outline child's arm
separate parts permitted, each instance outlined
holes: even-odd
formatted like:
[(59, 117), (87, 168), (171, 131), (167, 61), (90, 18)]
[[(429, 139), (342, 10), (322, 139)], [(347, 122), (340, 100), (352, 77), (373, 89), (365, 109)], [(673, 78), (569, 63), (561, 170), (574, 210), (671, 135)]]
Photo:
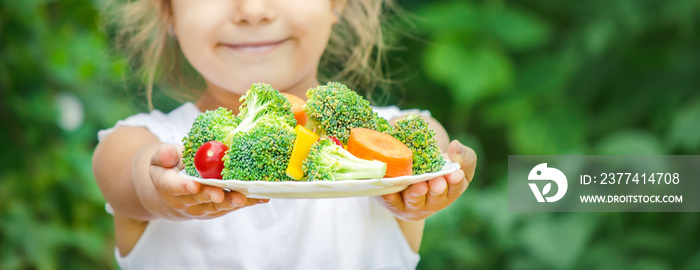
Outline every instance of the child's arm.
[(450, 160), (460, 164), (461, 169), (447, 175), (411, 185), (406, 189), (398, 193), (383, 195), (382, 200), (391, 212), (395, 215), (405, 237), (414, 251), (418, 252), (422, 236), (425, 219), (432, 214), (445, 208), (457, 199), (466, 189), (473, 178), (475, 170), (477, 157), (473, 150), (455, 140), (450, 143), (447, 134), (442, 126), (435, 120), (429, 117), (425, 120), (436, 133), (435, 137), (442, 152), (446, 152)]
[(204, 219), (217, 217), (249, 205), (265, 202), (267, 200), (248, 199), (242, 194), (235, 192), (226, 193), (220, 188), (203, 185), (191, 180), (180, 177), (178, 173), (183, 167), (180, 146), (161, 143), (157, 137), (143, 127), (120, 127), (103, 139), (97, 146), (93, 156), (93, 170), (98, 184), (106, 200), (114, 210), (115, 226), (117, 245), (122, 253), (128, 253), (140, 236), (148, 220), (162, 218), (171, 220)]

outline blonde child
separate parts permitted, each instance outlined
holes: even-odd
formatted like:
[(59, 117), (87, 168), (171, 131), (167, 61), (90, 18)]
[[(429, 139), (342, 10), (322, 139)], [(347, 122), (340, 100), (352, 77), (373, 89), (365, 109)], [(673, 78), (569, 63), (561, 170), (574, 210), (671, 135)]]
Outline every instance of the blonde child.
[[(254, 82), (265, 82), (282, 91), (305, 97), (305, 91), (319, 84), (319, 70), (326, 68), (349, 80), (362, 82), (372, 78), (372, 50), (382, 50), (378, 19), (384, 2), (379, 0), (142, 0), (129, 2), (119, 9), (121, 33), (129, 37), (127, 45), (146, 71), (149, 104), (155, 79), (181, 73), (180, 51), (205, 83), (194, 103), (187, 102), (166, 115), (158, 110), (132, 116), (99, 133), (100, 142), (95, 151), (93, 161), (94, 173), (114, 220), (116, 243), (115, 256), (121, 268), (151, 269), (403, 269), (416, 267), (425, 218), (454, 202), (466, 189), (474, 174), (476, 156), (472, 150), (456, 141), (448, 143), (448, 137), (439, 123), (428, 117), (441, 148), (451, 160), (460, 163), (462, 169), (448, 175), (412, 185), (401, 192), (382, 196), (332, 199), (261, 200), (180, 178), (182, 140), (195, 117), (202, 111), (226, 107), (237, 113), (240, 97)], [(395, 120), (406, 113), (394, 107), (374, 109), (384, 117)]]

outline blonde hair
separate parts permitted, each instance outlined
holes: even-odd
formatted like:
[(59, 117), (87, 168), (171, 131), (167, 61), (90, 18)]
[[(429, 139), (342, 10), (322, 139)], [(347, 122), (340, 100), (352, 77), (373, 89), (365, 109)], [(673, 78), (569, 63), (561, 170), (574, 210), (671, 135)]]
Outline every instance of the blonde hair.
[[(168, 17), (171, 12), (170, 0), (138, 0), (130, 1), (108, 0), (104, 9), (109, 25), (116, 26), (117, 47), (125, 51), (129, 55), (129, 60), (142, 76), (149, 109), (153, 109), (153, 94), (154, 86), (162, 84), (173, 91), (166, 94), (179, 101), (196, 99), (204, 85), (202, 79), (190, 65), (182, 54), (177, 41), (168, 34)], [(393, 0), (347, 0), (338, 24), (334, 25), (329, 41), (319, 64), (319, 78), (322, 82), (329, 81), (339, 81), (361, 92), (371, 93), (374, 88), (387, 82), (383, 75), (384, 54), (387, 48), (383, 27), (386, 20), (385, 11), (394, 9)]]

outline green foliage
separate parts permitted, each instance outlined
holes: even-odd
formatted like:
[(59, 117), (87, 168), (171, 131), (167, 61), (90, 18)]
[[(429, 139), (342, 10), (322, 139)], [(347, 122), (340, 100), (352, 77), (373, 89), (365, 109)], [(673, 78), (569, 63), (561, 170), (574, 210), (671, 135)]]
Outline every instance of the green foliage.
[(306, 103), (304, 109), (308, 117), (306, 128), (320, 135), (332, 136), (340, 140), (343, 144), (347, 144), (350, 132), (350, 129), (358, 127), (372, 128), (387, 122), (380, 122), (372, 110), (369, 101), (344, 85), (336, 82), (330, 82), (324, 85), (308, 90), (306, 94), (308, 98)]
[(412, 171), (414, 175), (439, 171), (445, 165), (445, 161), (439, 148), (436, 140), (434, 131), (428, 127), (428, 123), (418, 115), (413, 114), (396, 122), (393, 129), (389, 134), (396, 138), (407, 146), (413, 152)]
[(216, 110), (207, 111), (197, 116), (192, 125), (186, 137), (183, 138), (183, 155), (182, 159), (185, 166), (186, 172), (190, 175), (200, 177), (194, 165), (194, 156), (201, 145), (210, 141), (218, 141), (223, 143), (231, 132), (239, 123), (240, 119), (235, 117), (231, 111), (225, 108), (221, 107)]
[(697, 215), (689, 213), (510, 213), (507, 208), (507, 156), (521, 154), (533, 155), (554, 154), (630, 154), (648, 155), (697, 154), (700, 150), (698, 76), (700, 72), (700, 9), (697, 1), (541, 1), (537, 0), (501, 1), (453, 1), (440, 2), (408, 1), (402, 3), (409, 13), (417, 14), (415, 36), (402, 39), (400, 45), (405, 51), (393, 51), (388, 57), (423, 70), (400, 73), (404, 95), (401, 107), (429, 109), (450, 135), (475, 149), (479, 157), (476, 176), (466, 193), (453, 205), (428, 219), (421, 249), (420, 269), (621, 269), (628, 268), (661, 269), (693, 269), (698, 267), (700, 247), (691, 237), (700, 233)]
[(293, 146), (296, 136), (292, 127), (288, 125), (288, 119), (280, 115), (271, 114), (259, 119), (251, 130), (239, 132), (232, 136), (228, 151), (224, 157), (224, 167), (222, 174), (222, 179), (234, 179), (248, 181), (256, 180), (275, 181), (291, 181), (292, 179), (286, 175), (286, 169), (290, 159)]
[(385, 175), (387, 166), (385, 162), (365, 160), (355, 157), (349, 152), (335, 143), (330, 139), (325, 137), (313, 144), (306, 159), (303, 161), (302, 168), (307, 181), (330, 181), (354, 179), (368, 179), (381, 178)]
[(97, 142), (97, 130), (113, 126), (116, 121), (134, 113), (135, 109), (123, 91), (125, 63), (124, 58), (109, 52), (108, 37), (97, 25), (98, 16), (93, 4), (75, 0), (60, 1), (3, 1), (0, 10), (0, 125), (0, 223), (0, 269), (104, 269), (115, 268), (112, 218), (105, 210), (105, 202), (95, 182), (91, 165), (92, 152)]

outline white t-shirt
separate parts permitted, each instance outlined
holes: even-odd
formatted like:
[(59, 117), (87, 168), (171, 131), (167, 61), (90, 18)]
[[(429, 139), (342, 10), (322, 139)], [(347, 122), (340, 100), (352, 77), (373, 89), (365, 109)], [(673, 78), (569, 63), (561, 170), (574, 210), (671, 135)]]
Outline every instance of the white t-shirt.
[[(374, 196), (330, 199), (271, 199), (269, 203), (244, 208), (215, 219), (182, 221), (154, 220), (150, 222), (132, 251), (123, 258), (115, 247), (116, 260), (122, 269), (368, 269), (415, 269), (419, 260), (419, 255), (412, 251), (392, 214)], [(102, 139), (119, 126), (144, 126), (164, 143), (181, 143), (195, 118), (200, 112), (194, 104), (186, 103), (167, 114), (157, 111), (135, 115), (118, 122), (115, 127), (98, 132), (98, 139)], [(417, 113), (430, 116), (428, 112), (415, 110), (403, 111), (393, 107), (373, 108), (380, 116), (389, 119), (400, 114)], [(107, 205), (108, 213), (112, 208)]]

